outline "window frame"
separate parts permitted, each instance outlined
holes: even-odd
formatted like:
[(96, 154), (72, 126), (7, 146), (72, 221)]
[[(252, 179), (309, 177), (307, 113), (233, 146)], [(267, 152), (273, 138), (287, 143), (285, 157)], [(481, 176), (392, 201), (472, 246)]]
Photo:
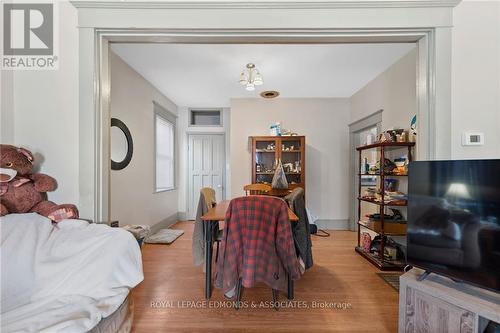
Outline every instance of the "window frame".
[[(153, 166), (154, 170), (153, 175), (153, 193), (159, 193), (173, 191), (177, 190), (178, 186), (177, 177), (177, 161), (178, 157), (177, 148), (177, 115), (167, 109), (157, 102), (153, 101), (153, 148)], [(172, 124), (173, 130), (173, 183), (172, 187), (164, 188), (158, 188), (157, 183), (157, 118), (161, 118), (162, 120)]]
[[(189, 108), (188, 111), (189, 111), (188, 122), (188, 127), (224, 127), (223, 110), (223, 108)], [(192, 120), (193, 112), (213, 112), (215, 111), (219, 112), (219, 117), (220, 121), (219, 124), (215, 125), (200, 125), (192, 124)]]

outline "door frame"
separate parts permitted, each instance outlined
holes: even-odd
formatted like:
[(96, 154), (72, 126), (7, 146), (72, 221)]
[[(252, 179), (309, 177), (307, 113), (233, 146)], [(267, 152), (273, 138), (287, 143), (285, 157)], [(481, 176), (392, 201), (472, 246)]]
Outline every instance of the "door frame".
[[(186, 138), (186, 145), (189, 153), (189, 137), (192, 135), (205, 135), (220, 136), (222, 137), (224, 152), (223, 156), (222, 179), (223, 187), (222, 196), (222, 200), (226, 199), (227, 188), (226, 167), (227, 156), (226, 137), (226, 133), (222, 132), (195, 131), (191, 131), (187, 130), (185, 138)], [(189, 155), (188, 154), (186, 163), (187, 167), (188, 165), (187, 176), (185, 181), (186, 191), (185, 197), (186, 203), (186, 219), (189, 219), (190, 215), (189, 214), (189, 190), (190, 192), (189, 183)]]
[[(418, 48), (417, 71), (417, 115), (420, 126), (417, 141), (417, 156), (425, 159), (446, 158), (451, 148), (447, 143), (451, 139), (446, 135), (451, 131), (449, 123), (451, 98), (449, 91), (451, 84), (450, 65), (447, 58), (451, 53), (451, 33), (449, 29), (440, 32), (438, 42), (435, 28), (365, 29), (301, 29), (297, 30), (283, 29), (195, 29), (189, 30), (167, 29), (138, 29), (122, 28), (114, 29), (86, 28), (80, 31), (80, 171), (79, 179), (81, 196), (80, 201), (82, 216), (91, 216), (96, 220), (109, 220), (110, 172), (109, 137), (110, 101), (110, 72), (109, 57), (110, 43), (120, 42), (203, 43), (209, 44), (226, 43), (240, 44), (245, 43), (284, 43), (293, 44), (302, 43), (323, 44), (352, 42), (359, 43), (415, 42)], [(439, 122), (440, 132), (436, 132), (436, 122)], [(434, 111), (440, 106), (440, 114)], [(438, 81), (440, 89), (436, 90)], [(439, 99), (435, 98), (439, 92)]]
[(357, 219), (357, 207), (359, 203), (357, 199), (357, 192), (359, 179), (356, 164), (358, 164), (357, 160), (358, 153), (355, 149), (355, 136), (361, 132), (370, 128), (377, 127), (377, 133), (381, 133), (382, 127), (382, 119), (383, 109), (381, 109), (359, 120), (349, 124), (349, 146), (350, 150), (349, 157), (349, 176), (350, 182), (349, 207), (349, 220), (348, 222), (349, 230), (356, 231), (358, 227), (356, 219)]

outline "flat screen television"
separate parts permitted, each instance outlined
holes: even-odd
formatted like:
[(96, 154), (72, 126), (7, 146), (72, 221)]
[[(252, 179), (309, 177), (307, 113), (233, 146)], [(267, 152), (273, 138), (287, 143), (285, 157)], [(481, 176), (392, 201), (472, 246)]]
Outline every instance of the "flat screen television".
[(500, 293), (500, 160), (462, 160), (458, 161), (416, 161), (409, 164), (408, 198), (407, 258), (408, 264), (455, 279), (495, 291)]

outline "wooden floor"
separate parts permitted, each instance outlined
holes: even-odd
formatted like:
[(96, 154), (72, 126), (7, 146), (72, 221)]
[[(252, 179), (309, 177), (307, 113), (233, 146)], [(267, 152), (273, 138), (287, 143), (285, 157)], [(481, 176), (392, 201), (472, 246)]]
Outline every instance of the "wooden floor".
[[(265, 303), (272, 300), (271, 290), (263, 284), (243, 291), (242, 300), (248, 303), (248, 308), (238, 310), (217, 308), (224, 300), (220, 290), (215, 289), (210, 303), (204, 305), (204, 274), (201, 267), (192, 266), (191, 245), (193, 222), (181, 222), (172, 227), (187, 231), (171, 245), (156, 245), (146, 244), (143, 248), (143, 261), (145, 280), (132, 292), (135, 306), (133, 333), (150, 332), (299, 332), (303, 333), (316, 332), (397, 332), (398, 293), (375, 274), (378, 270), (356, 253), (354, 249), (357, 234), (347, 231), (334, 231), (329, 238), (313, 237), (313, 253), (315, 264), (295, 285), (295, 307), (283, 308), (277, 311), (265, 307)], [(347, 309), (312, 308), (314, 302), (318, 304), (336, 303), (342, 305)], [(258, 308), (250, 308), (252, 301)], [(285, 295), (280, 295), (280, 300), (286, 300)]]

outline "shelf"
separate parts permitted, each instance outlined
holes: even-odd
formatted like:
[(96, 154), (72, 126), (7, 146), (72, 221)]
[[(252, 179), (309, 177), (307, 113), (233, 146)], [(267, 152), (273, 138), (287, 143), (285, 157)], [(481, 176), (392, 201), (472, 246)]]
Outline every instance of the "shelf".
[[(276, 173), (274, 172), (256, 172), (256, 175), (273, 175)], [(286, 175), (301, 175), (301, 173), (299, 172), (285, 172)]]
[(358, 225), (368, 229), (381, 235), (394, 236), (406, 236), (406, 229), (407, 225), (404, 223), (392, 222), (388, 220), (384, 222), (384, 229), (382, 232), (380, 222), (370, 221), (358, 221)]
[(399, 271), (403, 270), (406, 265), (406, 263), (399, 260), (390, 261), (388, 260), (383, 260), (377, 255), (365, 252), (360, 246), (356, 246), (355, 251), (361, 255), (381, 270), (384, 271)]
[(270, 183), (275, 173), (273, 168), (280, 159), (283, 166), (283, 171), (286, 176), (288, 184), (288, 189), (280, 190), (272, 190), (269, 194), (282, 197), (288, 194), (293, 189), (297, 187), (301, 187), (306, 191), (306, 164), (305, 153), (306, 145), (304, 136), (290, 136), (286, 137), (280, 136), (249, 136), (251, 152), (252, 164), (251, 183)]
[(395, 149), (403, 147), (411, 147), (415, 146), (415, 142), (383, 142), (379, 143), (375, 143), (373, 144), (356, 147), (356, 150), (360, 151), (363, 150), (377, 148), (391, 148)]
[(407, 199), (404, 204), (400, 203), (390, 203), (392, 202), (386, 203), (378, 202), (370, 199), (366, 199), (364, 198), (358, 197), (358, 200), (375, 204), (381, 206), (400, 206), (402, 207), (407, 206)]
[(387, 173), (379, 174), (369, 174), (359, 173), (358, 176), (377, 176), (394, 177), (406, 177), (409, 175), (407, 174), (385, 174)]
[[(354, 250), (375, 266), (381, 270), (402, 270), (406, 265), (405, 261), (384, 259), (379, 255), (366, 252), (359, 245), (360, 234), (362, 230), (366, 231), (370, 230), (382, 236), (405, 236), (407, 231), (407, 227), (406, 223), (399, 223), (395, 221), (385, 219), (384, 222), (377, 220), (367, 220), (362, 217), (362, 211), (361, 202), (367, 202), (379, 206), (381, 215), (385, 211), (384, 207), (405, 207), (409, 204), (407, 199), (397, 200), (388, 194), (384, 196), (385, 201), (376, 201), (375, 198), (367, 197), (362, 197), (362, 188), (364, 183), (366, 187), (378, 187), (381, 194), (385, 194), (386, 184), (383, 180), (387, 177), (387, 179), (401, 177), (408, 177), (407, 172), (403, 173), (394, 173), (390, 172), (386, 173), (383, 167), (373, 173), (369, 173), (364, 171), (374, 171), (363, 168), (362, 159), (362, 151), (370, 149), (376, 149), (376, 153), (379, 157), (379, 163), (383, 166), (387, 156), (384, 152), (400, 149), (408, 149), (408, 161), (412, 162), (412, 149), (416, 144), (413, 142), (378, 142), (372, 144), (356, 147), (356, 149), (359, 153), (359, 160), (358, 179), (360, 184), (358, 194), (358, 245)], [(395, 170), (403, 172), (407, 170), (400, 168)], [(378, 200), (383, 200), (379, 195)], [(378, 179), (374, 177), (380, 177), (380, 183)], [(380, 249), (383, 253), (384, 248)], [(377, 183), (372, 186), (371, 183)], [(396, 198), (402, 196), (395, 196)]]

